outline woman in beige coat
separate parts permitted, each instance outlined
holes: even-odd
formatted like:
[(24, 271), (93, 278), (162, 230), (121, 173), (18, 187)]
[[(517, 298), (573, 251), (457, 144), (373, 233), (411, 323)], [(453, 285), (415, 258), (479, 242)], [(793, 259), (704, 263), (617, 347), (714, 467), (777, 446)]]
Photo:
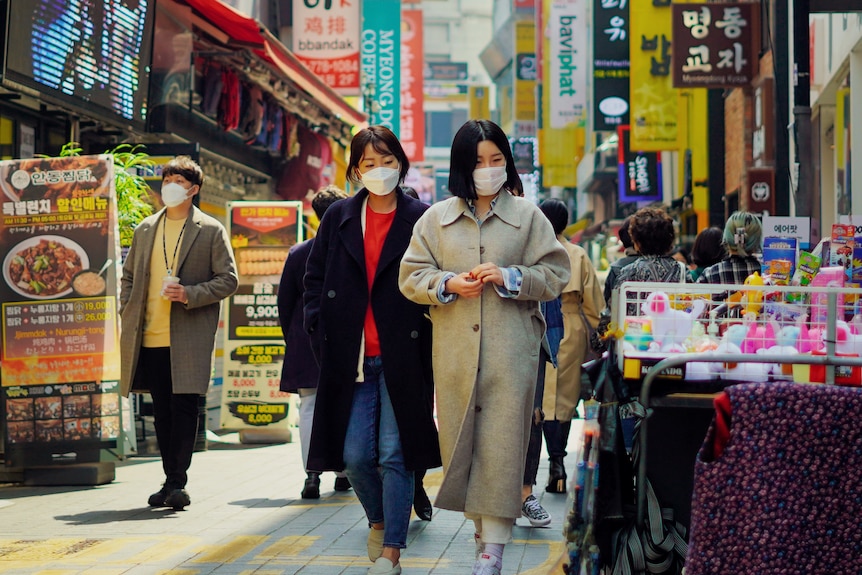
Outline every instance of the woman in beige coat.
[(571, 270), (571, 277), (561, 296), (564, 332), (557, 355), (556, 367), (547, 365), (543, 406), (544, 415), (543, 430), (550, 463), (549, 476), (546, 491), (553, 493), (566, 493), (567, 483), (564, 460), (572, 420), (576, 415), (576, 409), (580, 399), (581, 385), (581, 365), (584, 361), (589, 344), (589, 328), (595, 329), (599, 321), (599, 315), (605, 306), (603, 294), (592, 263), (584, 249), (566, 240), (562, 233), (568, 223), (569, 213), (565, 204), (557, 199), (550, 199), (541, 203), (540, 208), (552, 224), (558, 240), (567, 251)]
[(473, 570), (473, 575), (500, 575), (503, 546), (510, 540), (513, 520), (521, 515), (521, 489), (541, 342), (545, 328), (538, 302), (557, 298), (569, 278), (568, 258), (544, 215), (535, 205), (506, 191), (522, 189), (506, 135), (497, 125), (485, 120), (470, 120), (456, 133), (451, 150), (449, 188), (454, 197), (434, 205), (414, 225), (412, 240), (401, 262), (399, 285), (406, 298), (430, 307), (433, 330), (433, 363), (444, 477), (434, 505), (441, 508), (460, 511), (475, 522), (480, 554)]

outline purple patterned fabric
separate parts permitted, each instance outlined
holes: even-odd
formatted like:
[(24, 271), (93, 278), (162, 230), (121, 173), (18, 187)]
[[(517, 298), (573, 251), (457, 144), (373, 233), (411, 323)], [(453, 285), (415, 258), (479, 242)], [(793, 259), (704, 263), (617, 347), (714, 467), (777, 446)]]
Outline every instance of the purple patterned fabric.
[(862, 394), (860, 388), (784, 383), (758, 383), (733, 386), (727, 389), (732, 404), (731, 437), (719, 459), (711, 460), (714, 425), (710, 430), (696, 460), (689, 551), (686, 563), (686, 575), (722, 574), (771, 575), (862, 574)]

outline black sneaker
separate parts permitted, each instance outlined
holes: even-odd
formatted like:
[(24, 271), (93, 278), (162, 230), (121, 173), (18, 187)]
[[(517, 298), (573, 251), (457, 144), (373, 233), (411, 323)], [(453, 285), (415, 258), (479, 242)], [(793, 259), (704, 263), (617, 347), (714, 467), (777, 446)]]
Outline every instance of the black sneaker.
[(170, 491), (170, 489), (163, 485), (161, 489), (157, 492), (149, 496), (148, 501), (148, 505), (151, 507), (165, 507), (166, 505), (165, 501)]
[(171, 507), (176, 511), (182, 510), (186, 506), (190, 505), (190, 497), (185, 489), (174, 489), (166, 496), (164, 503), (165, 506)]
[(347, 477), (339, 477), (337, 476), (335, 480), (334, 487), (334, 491), (347, 491), (351, 489), (351, 484)]
[(534, 495), (530, 494), (522, 505), (522, 515), (527, 518), (533, 527), (540, 527), (547, 526), (551, 521), (551, 517), (548, 512), (544, 509)]

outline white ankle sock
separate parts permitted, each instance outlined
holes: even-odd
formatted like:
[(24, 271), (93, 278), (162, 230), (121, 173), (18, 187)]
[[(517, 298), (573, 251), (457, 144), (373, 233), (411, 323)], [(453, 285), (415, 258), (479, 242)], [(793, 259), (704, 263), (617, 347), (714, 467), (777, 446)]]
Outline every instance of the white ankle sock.
[(503, 563), (502, 562), (502, 558), (505, 545), (501, 544), (485, 543), (483, 553), (490, 555), (496, 559), (499, 564)]

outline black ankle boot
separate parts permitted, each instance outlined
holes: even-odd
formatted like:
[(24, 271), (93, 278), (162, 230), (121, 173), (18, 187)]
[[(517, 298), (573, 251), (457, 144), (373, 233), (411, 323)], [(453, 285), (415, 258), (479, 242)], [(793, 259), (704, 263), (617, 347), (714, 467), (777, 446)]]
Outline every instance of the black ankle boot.
[(546, 492), (553, 493), (566, 493), (567, 486), (566, 485), (567, 478), (563, 462), (563, 457), (557, 456), (549, 458), (550, 464), (548, 482), (546, 488)]
[(319, 499), (320, 495), (320, 474), (316, 472), (308, 472), (304, 487), (301, 493), (301, 497), (304, 499)]

